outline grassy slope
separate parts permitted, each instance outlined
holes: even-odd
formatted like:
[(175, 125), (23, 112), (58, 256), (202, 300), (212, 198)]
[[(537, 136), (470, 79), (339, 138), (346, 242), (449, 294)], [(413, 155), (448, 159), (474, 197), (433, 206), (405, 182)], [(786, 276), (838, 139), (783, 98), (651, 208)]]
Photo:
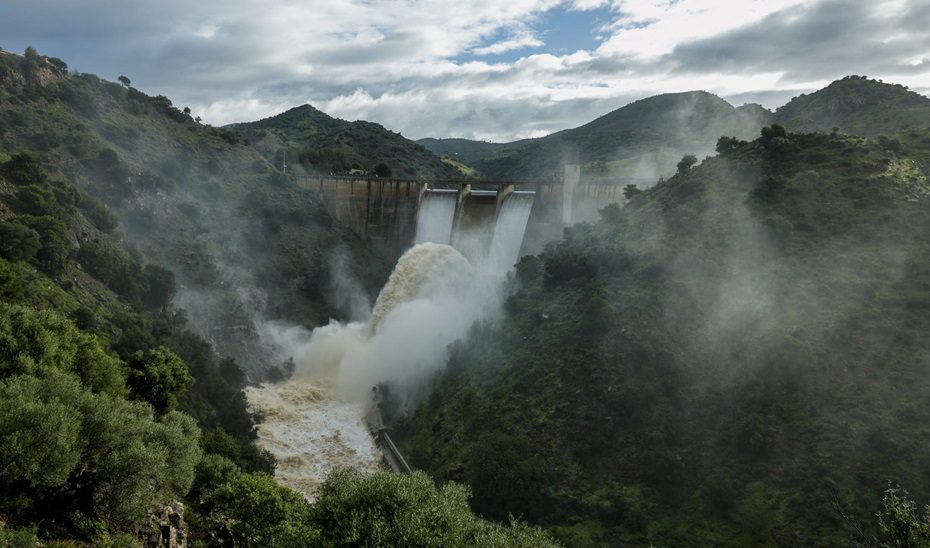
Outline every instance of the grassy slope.
[(303, 105), (266, 119), (249, 123), (235, 124), (229, 127), (241, 132), (251, 140), (262, 139), (269, 135), (278, 137), (284, 145), (298, 151), (300, 163), (310, 171), (343, 173), (351, 169), (373, 170), (379, 163), (385, 163), (395, 176), (414, 178), (438, 178), (455, 176), (458, 172), (448, 166), (422, 146), (386, 129), (381, 125), (364, 121), (349, 122), (331, 117), (309, 105)]
[(568, 544), (693, 545), (847, 545), (853, 534), (830, 507), (834, 496), (849, 514), (870, 524), (886, 481), (901, 482), (926, 500), (930, 459), (922, 446), (930, 436), (927, 383), (930, 372), (930, 244), (930, 189), (926, 173), (910, 156), (926, 158), (930, 133), (923, 132), (900, 157), (860, 138), (814, 134), (755, 141), (651, 188), (624, 208), (607, 210), (604, 221), (567, 230), (563, 241), (520, 263), (503, 326), (485, 326), (454, 350), (449, 367), (417, 414), (400, 428), (403, 449), (413, 464), (446, 479), (467, 480), (474, 489), (476, 510), (498, 519), (511, 512), (547, 526)]
[(200, 125), (165, 101), (89, 75), (60, 75), (43, 68), (42, 78), (31, 83), (24, 76), (21, 58), (4, 55), (0, 83), (4, 95), (0, 105), (0, 149), (8, 155), (23, 148), (39, 151), (53, 176), (70, 181), (93, 196), (98, 196), (119, 217), (127, 240), (144, 258), (176, 272), (182, 288), (178, 303), (186, 309), (193, 324), (226, 355), (233, 355), (252, 370), (268, 366), (267, 358), (257, 351), (255, 334), (248, 331), (252, 315), (257, 312), (268, 319), (284, 319), (312, 325), (338, 314), (323, 296), (329, 281), (328, 252), (340, 246), (349, 248), (358, 264), (353, 265), (367, 288), (376, 292), (390, 268), (368, 245), (332, 219), (313, 195), (286, 183), (255, 148), (242, 145), (234, 132)]

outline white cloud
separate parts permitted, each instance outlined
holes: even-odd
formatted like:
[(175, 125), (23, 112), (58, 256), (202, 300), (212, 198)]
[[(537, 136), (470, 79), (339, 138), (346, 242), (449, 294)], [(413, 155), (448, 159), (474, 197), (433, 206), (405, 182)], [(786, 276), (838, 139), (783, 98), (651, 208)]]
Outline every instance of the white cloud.
[(690, 0), (670, 1), (640, 0), (619, 0), (615, 5), (620, 14), (609, 28), (613, 31), (612, 36), (599, 47), (599, 53), (628, 55), (639, 58), (648, 58), (670, 53), (676, 45), (697, 39), (710, 37), (755, 22), (770, 14), (803, 4), (805, 0)]
[(510, 51), (531, 47), (537, 47), (545, 44), (530, 32), (523, 32), (518, 35), (508, 39), (486, 46), (474, 48), (470, 51), (476, 55), (482, 56), (499, 54)]
[[(657, 0), (404, 0), (336, 0), (323, 2), (226, 0), (220, 3), (190, 3), (179, 0), (88, 0), (79, 4), (64, 0), (12, 0), (0, 8), (0, 33), (8, 50), (34, 45), (42, 52), (64, 58), (72, 67), (111, 79), (126, 73), (141, 90), (164, 94), (216, 125), (265, 117), (306, 102), (342, 118), (373, 120), (413, 138), (448, 135), (507, 140), (580, 125), (633, 99), (664, 92), (704, 89), (729, 97), (780, 98), (794, 90), (814, 88), (849, 73), (867, 74), (921, 89), (930, 86), (926, 29), (930, 21), (919, 0), (890, 0), (870, 6), (854, 0)], [(599, 8), (596, 28), (571, 30), (604, 37), (595, 50), (559, 46), (573, 54), (545, 53), (550, 29), (541, 27), (544, 13), (557, 5), (580, 14)], [(523, 48), (531, 48), (524, 57), (506, 61)]]
[(610, 0), (574, 0), (569, 3), (571, 9), (577, 11), (588, 11), (610, 5)]

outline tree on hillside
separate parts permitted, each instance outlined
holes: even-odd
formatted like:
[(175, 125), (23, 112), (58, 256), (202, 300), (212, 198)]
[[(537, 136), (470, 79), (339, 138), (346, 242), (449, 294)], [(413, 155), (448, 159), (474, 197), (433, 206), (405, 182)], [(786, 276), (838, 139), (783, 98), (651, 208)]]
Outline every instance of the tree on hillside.
[(148, 289), (144, 298), (146, 304), (153, 309), (166, 310), (171, 303), (177, 290), (176, 282), (174, 272), (156, 265), (148, 264), (145, 268), (146, 275), (148, 280)]
[(678, 162), (677, 167), (678, 173), (687, 173), (698, 161), (697, 157), (692, 154), (687, 154)]
[(878, 514), (881, 537), (879, 545), (883, 548), (916, 548), (930, 546), (930, 506), (919, 512), (916, 504), (910, 497), (907, 491), (897, 488), (888, 488), (883, 498), (883, 508)]
[(29, 65), (33, 67), (37, 66), (40, 58), (35, 48), (29, 45), (24, 52), (24, 57), (26, 61)]
[(321, 487), (317, 499), (310, 512), (310, 520), (319, 532), (322, 546), (439, 546), (540, 547), (557, 546), (549, 536), (540, 530), (511, 521), (511, 527), (503, 527), (480, 519), (472, 512), (468, 502), (470, 491), (468, 487), (452, 482), (437, 487), (429, 477), (420, 472), (408, 475), (381, 472), (366, 474), (353, 470), (338, 470), (330, 475)]
[(79, 462), (82, 445), (80, 438), (81, 414), (75, 407), (75, 399), (88, 397), (72, 376), (53, 376), (41, 380), (30, 376), (15, 377), (0, 384), (0, 395), (4, 396), (0, 401), (0, 440), (0, 484), (23, 482), (30, 488), (52, 487), (63, 484)]
[(125, 384), (122, 363), (106, 349), (99, 339), (77, 329), (72, 322), (52, 311), (39, 311), (18, 305), (0, 304), (0, 378), (19, 373), (45, 374), (52, 369), (66, 371), (77, 376), (85, 386), (92, 391), (117, 396), (125, 395)]
[(628, 200), (630, 200), (636, 196), (644, 192), (636, 186), (638, 185), (633, 184), (629, 184), (624, 187), (623, 191), (624, 197)]
[(877, 139), (879, 146), (881, 146), (883, 150), (899, 155), (903, 153), (904, 149), (902, 144), (899, 140), (895, 139), (889, 138), (883, 135), (879, 135)]
[(619, 224), (622, 219), (622, 209), (618, 203), (612, 203), (599, 210), (598, 212), (604, 221), (611, 224)]
[(734, 137), (722, 136), (718, 139), (715, 150), (718, 154), (725, 155), (734, 151), (744, 142)]
[(762, 128), (761, 132), (761, 136), (764, 144), (767, 144), (776, 138), (782, 138), (786, 137), (787, 133), (784, 127), (778, 124), (771, 124), (773, 125)]
[(374, 166), (374, 174), (379, 177), (391, 177), (392, 171), (390, 167), (386, 163), (382, 162)]
[(214, 507), (214, 515), (228, 523), (228, 528), (237, 545), (252, 546), (311, 546), (317, 544), (317, 533), (310, 524), (310, 505), (300, 494), (278, 484), (271, 475), (260, 473), (240, 475), (211, 494), (210, 501)]
[(130, 356), (127, 364), (130, 370), (127, 383), (133, 395), (138, 399), (148, 402), (160, 415), (173, 410), (184, 396), (189, 386), (193, 383), (193, 379), (189, 373), (187, 366), (179, 356), (167, 348), (163, 347), (158, 347), (145, 352), (139, 351)]
[(136, 528), (144, 522), (150, 506), (183, 496), (193, 483), (195, 466), (200, 460), (200, 432), (192, 418), (175, 411), (155, 420), (147, 405), (89, 391), (71, 374), (50, 368), (40, 376), (21, 374), (0, 381), (0, 503), (6, 516), (26, 521), (37, 515), (45, 515), (59, 523), (69, 513), (67, 520), (100, 521), (93, 525), (125, 530)]
[(0, 222), (0, 256), (13, 260), (30, 260), (41, 247), (41, 240), (39, 234), (35, 231), (17, 222)]
[(50, 65), (51, 64), (59, 75), (63, 75), (67, 74), (68, 65), (62, 60), (56, 57), (51, 57), (47, 59)]
[(121, 84), (127, 88), (129, 88), (131, 84), (131, 80), (127, 77), (123, 75), (118, 76), (118, 80)]
[(16, 154), (8, 161), (0, 165), (0, 173), (15, 184), (22, 185), (36, 184), (41, 185), (47, 182), (48, 178), (37, 155), (30, 152), (24, 152)]

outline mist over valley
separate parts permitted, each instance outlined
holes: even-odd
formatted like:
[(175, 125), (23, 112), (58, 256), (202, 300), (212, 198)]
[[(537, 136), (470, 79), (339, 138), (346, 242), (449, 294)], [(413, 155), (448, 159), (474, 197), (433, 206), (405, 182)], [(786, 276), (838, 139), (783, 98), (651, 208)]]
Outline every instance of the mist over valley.
[[(0, 546), (930, 546), (930, 101), (925, 58), (930, 49), (920, 2), (881, 3), (873, 9), (836, 1), (749, 3), (725, 15), (719, 6), (685, 2), (572, 2), (495, 8), (445, 4), (323, 3), (315, 16), (299, 5), (287, 12), (293, 23), (330, 23), (312, 37), (279, 30), (276, 17), (230, 1), (224, 16), (163, 5), (180, 19), (174, 32), (153, 27), (122, 9), (0, 6), (5, 46), (27, 39), (20, 52), (0, 52)], [(124, 23), (139, 65), (120, 64), (118, 52), (91, 54), (58, 19), (67, 14), (86, 30)], [(234, 28), (244, 45), (217, 59)], [(153, 61), (171, 50), (177, 75)], [(809, 44), (807, 60), (798, 60), (795, 43)], [(850, 27), (860, 28), (861, 44), (848, 41)]]

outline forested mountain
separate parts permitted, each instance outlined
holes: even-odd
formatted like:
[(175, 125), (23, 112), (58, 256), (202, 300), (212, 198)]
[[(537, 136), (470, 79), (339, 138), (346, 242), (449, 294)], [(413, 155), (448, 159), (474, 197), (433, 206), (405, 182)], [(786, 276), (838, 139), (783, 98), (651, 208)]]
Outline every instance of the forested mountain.
[(479, 164), (484, 160), (494, 157), (506, 157), (532, 143), (534, 139), (527, 139), (506, 143), (496, 143), (485, 141), (476, 141), (458, 138), (426, 138), (416, 141), (433, 153), (445, 159), (454, 160), (469, 166)]
[(930, 126), (930, 99), (914, 92), (899, 84), (887, 84), (861, 76), (847, 76), (814, 93), (793, 98), (790, 102), (775, 111), (775, 121), (793, 131), (831, 131), (835, 128), (840, 132), (874, 138), (883, 134), (888, 135), (908, 127), (919, 128)]
[[(261, 354), (260, 343), (252, 325), (254, 319), (285, 319), (313, 325), (339, 314), (327, 299), (325, 289), (331, 282), (327, 256), (340, 247), (351, 251), (350, 255), (367, 266), (358, 273), (371, 292), (377, 292), (390, 267), (352, 232), (336, 224), (312, 194), (294, 187), (264, 158), (260, 149), (244, 145), (239, 133), (199, 124), (190, 114), (173, 106), (167, 97), (149, 97), (129, 85), (105, 82), (92, 75), (71, 75), (40, 59), (31, 67), (26, 59), (7, 54), (2, 59), (0, 82), (8, 98), (0, 106), (0, 162), (21, 149), (36, 151), (51, 178), (64, 180), (101, 201), (117, 220), (125, 241), (139, 257), (176, 273), (180, 290), (175, 304), (184, 309), (192, 326), (225, 356), (234, 356), (257, 378), (272, 364)], [(93, 237), (77, 233), (73, 246), (97, 245)], [(122, 280), (120, 273), (109, 273), (110, 278)]]
[[(349, 122), (331, 117), (309, 105), (303, 105), (269, 118), (258, 121), (231, 125), (229, 128), (242, 133), (248, 140), (258, 142), (270, 135), (278, 137), (290, 152), (291, 162), (297, 161), (310, 172), (343, 174), (355, 170), (407, 178), (439, 178), (459, 176), (458, 172), (422, 146), (386, 129), (379, 124), (363, 121)], [(285, 152), (277, 152), (279, 162)]]
[(335, 546), (350, 541), (371, 545), (425, 544), (487, 546), (549, 546), (552, 540), (539, 530), (516, 523), (507, 527), (480, 520), (468, 508), (468, 489), (453, 484), (437, 488), (424, 475), (338, 473), (326, 480), (315, 504), (273, 480), (274, 458), (254, 445), (254, 421), (242, 391), (248, 376), (259, 379), (271, 367), (255, 328), (257, 319), (289, 319), (313, 325), (339, 313), (323, 294), (332, 277), (326, 254), (343, 249), (366, 265), (357, 276), (375, 290), (382, 284), (388, 268), (368, 244), (334, 221), (311, 195), (296, 188), (235, 132), (204, 126), (164, 97), (150, 97), (133, 88), (127, 77), (114, 84), (88, 74), (68, 74), (66, 63), (28, 49), (24, 56), (0, 52), (0, 546), (161, 546), (182, 540), (198, 546)]
[(736, 108), (718, 97), (706, 92), (696, 91), (660, 95), (636, 101), (577, 128), (561, 131), (545, 137), (504, 144), (480, 143), (463, 140), (424, 140), (418, 141), (435, 153), (455, 156), (488, 178), (521, 180), (548, 179), (556, 175), (564, 163), (580, 163), (585, 177), (651, 184), (660, 177), (674, 172), (676, 162), (685, 154), (705, 155), (712, 152), (717, 138), (723, 134), (746, 139), (755, 134), (768, 121), (769, 113), (760, 107), (747, 106)]
[(772, 125), (753, 141), (719, 140), (717, 155), (634, 196), (625, 206), (606, 206), (599, 222), (568, 227), (562, 240), (519, 262), (501, 321), (475, 326), (469, 339), (455, 345), (446, 371), (437, 378), (431, 395), (411, 418), (400, 420), (401, 446), (413, 464), (441, 478), (467, 482), (475, 492), (474, 506), (483, 516), (500, 519), (511, 513), (544, 525), (568, 545), (703, 546), (847, 546), (854, 542), (878, 542), (877, 510), (888, 482), (910, 488), (920, 500), (928, 500), (930, 404), (930, 266), (930, 131), (913, 129), (879, 143), (841, 134), (794, 134)]
[(696, 154), (699, 158), (711, 152), (718, 137), (724, 135), (747, 139), (768, 123), (777, 123), (792, 131), (837, 131), (874, 138), (910, 127), (920, 128), (930, 125), (930, 99), (894, 84), (887, 84), (861, 76), (847, 76), (814, 93), (796, 97), (773, 113), (757, 104), (748, 104), (735, 108), (720, 98), (704, 92), (693, 92), (661, 95), (634, 102), (577, 128), (561, 131), (546, 137), (506, 143), (493, 143), (460, 139), (422, 139), (418, 142), (436, 154), (453, 158), (477, 170), (486, 178), (549, 178), (561, 162), (581, 163), (585, 178), (615, 180), (650, 187), (658, 178), (673, 175), (677, 161), (685, 154)]

